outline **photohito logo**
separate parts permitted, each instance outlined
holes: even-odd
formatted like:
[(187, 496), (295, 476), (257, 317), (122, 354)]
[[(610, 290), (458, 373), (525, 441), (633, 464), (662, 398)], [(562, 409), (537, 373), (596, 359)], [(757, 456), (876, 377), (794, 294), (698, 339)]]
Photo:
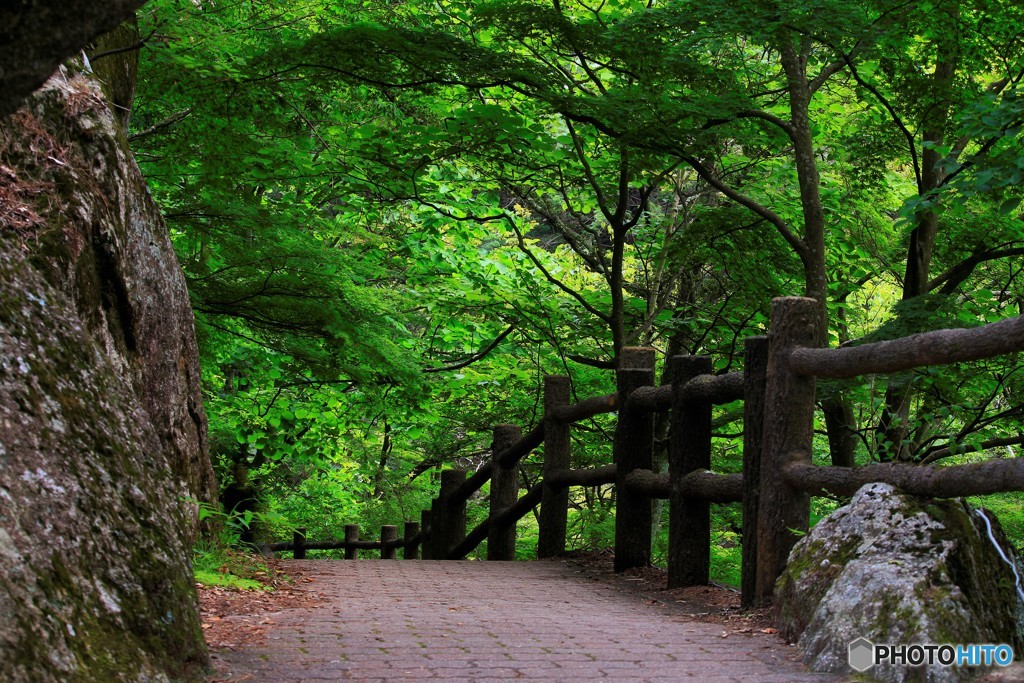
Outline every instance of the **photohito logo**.
[(862, 637), (851, 642), (848, 647), (848, 663), (854, 671), (863, 672), (878, 664), (887, 664), (913, 666), (929, 665), (952, 666), (1009, 666), (1014, 660), (1014, 653), (1011, 646), (1004, 644), (976, 644), (962, 645), (912, 644), (908, 645), (876, 644)]

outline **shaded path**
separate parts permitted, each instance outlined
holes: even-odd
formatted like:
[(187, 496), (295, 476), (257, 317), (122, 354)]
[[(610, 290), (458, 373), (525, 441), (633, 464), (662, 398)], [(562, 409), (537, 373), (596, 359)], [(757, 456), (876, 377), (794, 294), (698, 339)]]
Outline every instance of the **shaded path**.
[(275, 614), (265, 644), (215, 654), (218, 671), (234, 680), (278, 683), (344, 680), (380, 682), (407, 679), (503, 681), (514, 679), (565, 683), (596, 679), (612, 681), (760, 681), (780, 683), (841, 680), (831, 676), (810, 674), (786, 658), (790, 651), (774, 636), (757, 633), (723, 635), (722, 625), (700, 622), (653, 607), (637, 597), (596, 582), (587, 582), (562, 562), (519, 562), (361, 561), (314, 560), (301, 562), (307, 576), (317, 576), (316, 587), (326, 600), (312, 609), (298, 608)]

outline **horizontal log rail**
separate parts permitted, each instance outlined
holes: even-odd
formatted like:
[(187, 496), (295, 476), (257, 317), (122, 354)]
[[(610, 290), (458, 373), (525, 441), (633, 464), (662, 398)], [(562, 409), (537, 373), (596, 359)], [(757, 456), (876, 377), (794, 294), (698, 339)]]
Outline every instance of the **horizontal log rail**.
[(577, 403), (561, 407), (554, 412), (553, 417), (558, 422), (572, 424), (602, 414), (614, 412), (619, 408), (618, 394), (613, 393), (607, 395), (599, 396), (584, 400)]
[(666, 385), (657, 387), (651, 386), (641, 387), (633, 391), (630, 395), (627, 402), (629, 408), (638, 410), (659, 412), (668, 410), (671, 406), (673, 390), (672, 385)]
[[(742, 372), (735, 372), (722, 375), (703, 374), (693, 378), (680, 387), (682, 403), (709, 403), (717, 405), (731, 402), (744, 398), (744, 381)], [(673, 387), (669, 385), (655, 387), (643, 387), (632, 392), (628, 400), (628, 406), (633, 409), (652, 411), (666, 411), (672, 406)]]
[(802, 347), (793, 349), (788, 359), (791, 370), (800, 375), (840, 379), (869, 374), (891, 373), (923, 366), (943, 365), (986, 358), (1024, 350), (1024, 315), (975, 328), (939, 330), (917, 334), (902, 338), (842, 348), (828, 349)]
[[(418, 545), (421, 540), (421, 533), (409, 538), (409, 544), (403, 536), (388, 542), (366, 540), (348, 541), (331, 540), (327, 541), (312, 541), (301, 544), (306, 550), (342, 550), (352, 548), (362, 550), (376, 550), (404, 548), (408, 545)], [(273, 552), (284, 551), (292, 551), (296, 548), (294, 541), (270, 543), (265, 548)]]
[(1024, 458), (1014, 458), (951, 466), (923, 466), (905, 463), (878, 463), (855, 468), (817, 466), (798, 461), (786, 467), (785, 477), (790, 486), (815, 495), (831, 494), (849, 496), (866, 484), (879, 482), (890, 484), (909, 494), (945, 498), (989, 494), (1024, 490)]
[(625, 486), (635, 493), (655, 499), (668, 499), (671, 491), (668, 473), (661, 474), (645, 469), (638, 469), (629, 473), (624, 480)]
[(742, 372), (734, 372), (721, 375), (701, 375), (691, 380), (684, 385), (682, 399), (684, 403), (701, 403), (705, 402), (717, 405), (723, 404), (742, 399), (744, 395), (744, 381)]
[(545, 478), (545, 484), (552, 487), (563, 488), (570, 486), (596, 486), (614, 483), (616, 478), (617, 465), (612, 464), (594, 468), (572, 469), (557, 471)]
[[(682, 496), (700, 499), (715, 503), (727, 503), (743, 501), (743, 476), (739, 474), (722, 474), (704, 470), (690, 472), (679, 481), (678, 491)], [(625, 483), (633, 490), (653, 498), (666, 499), (670, 497), (672, 490), (669, 473), (655, 473), (648, 470), (636, 470), (627, 476)]]

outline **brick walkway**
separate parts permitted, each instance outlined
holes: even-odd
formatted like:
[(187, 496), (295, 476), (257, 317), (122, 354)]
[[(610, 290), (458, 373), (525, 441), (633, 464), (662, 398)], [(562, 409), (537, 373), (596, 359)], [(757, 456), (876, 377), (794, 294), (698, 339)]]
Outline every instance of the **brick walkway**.
[(214, 655), (220, 675), (240, 681), (283, 683), (344, 680), (381, 682), (408, 679), (506, 681), (513, 679), (567, 683), (597, 679), (622, 682), (699, 680), (703, 683), (754, 681), (786, 683), (841, 680), (831, 676), (810, 674), (786, 658), (790, 652), (774, 635), (729, 633), (724, 639), (722, 625), (698, 622), (646, 604), (642, 599), (596, 582), (583, 580), (562, 562), (487, 563), (483, 562), (312, 561), (302, 563), (317, 576), (316, 585), (327, 601), (312, 609), (295, 609), (275, 614), (266, 644)]

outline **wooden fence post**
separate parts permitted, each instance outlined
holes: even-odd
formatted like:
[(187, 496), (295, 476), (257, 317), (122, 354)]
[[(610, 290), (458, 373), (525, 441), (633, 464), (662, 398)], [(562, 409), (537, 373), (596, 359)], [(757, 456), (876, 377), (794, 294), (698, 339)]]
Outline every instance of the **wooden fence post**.
[(448, 559), (448, 553), (465, 538), (466, 526), (466, 502), (456, 503), (451, 502), (451, 495), (466, 479), (466, 470), (457, 468), (442, 471), (441, 476), (440, 497), (441, 505), (441, 519), (438, 550), (437, 559)]
[(745, 339), (743, 443), (743, 484), (741, 591), (741, 605), (748, 608), (755, 603), (757, 567), (757, 521), (759, 516), (760, 474), (765, 402), (765, 382), (768, 354), (768, 338), (763, 335)]
[(421, 531), (421, 553), (422, 559), (427, 560), (433, 559), (432, 551), (433, 547), (433, 525), (432, 511), (424, 508), (421, 512), (421, 521), (420, 525)]
[(430, 546), (430, 559), (439, 560), (446, 559), (441, 549), (444, 534), (443, 529), (445, 518), (443, 512), (443, 502), (440, 495), (431, 501), (430, 518), (431, 523)]
[(763, 444), (760, 472), (760, 486), (757, 541), (757, 574), (754, 600), (756, 604), (763, 604), (771, 600), (774, 584), (785, 568), (788, 556), (800, 533), (806, 531), (809, 525), (809, 495), (787, 485), (784, 472), (787, 466), (795, 462), (810, 462), (815, 394), (815, 380), (813, 376), (799, 376), (789, 370), (789, 354), (795, 347), (815, 347), (819, 304), (814, 298), (785, 297), (773, 299), (769, 340), (769, 351), (766, 378)]
[(620, 365), (617, 375), (617, 391), (620, 403), (618, 423), (615, 434), (613, 457), (616, 467), (616, 492), (615, 547), (614, 570), (620, 572), (630, 568), (648, 566), (650, 562), (651, 538), (651, 499), (644, 495), (631, 493), (625, 485), (625, 479), (634, 469), (648, 469), (652, 468), (653, 412), (629, 410), (626, 406), (629, 393), (642, 386), (652, 386), (654, 382), (655, 350), (650, 348), (630, 348), (620, 350)]
[(381, 528), (380, 540), (381, 538), (381, 559), (396, 559), (396, 547), (394, 543), (397, 539), (397, 526), (393, 525), (383, 525)]
[[(570, 404), (570, 380), (567, 376), (547, 375), (544, 380), (544, 427), (545, 431), (543, 476), (545, 481), (552, 473), (570, 468), (570, 425), (555, 420), (554, 415), (557, 408)], [(545, 486), (542, 495), (539, 523), (537, 557), (542, 558), (561, 555), (565, 550), (567, 515), (569, 492), (568, 487), (557, 488)]]
[(404, 524), (404, 534), (403, 559), (419, 559), (420, 541), (413, 541), (414, 537), (420, 533), (420, 524), (413, 521), (406, 521)]
[(709, 402), (688, 403), (683, 400), (681, 388), (690, 380), (700, 375), (711, 374), (713, 366), (710, 356), (675, 356), (670, 361), (673, 392), (671, 411), (670, 443), (668, 447), (670, 487), (670, 504), (668, 575), (668, 589), (709, 584), (711, 531), (710, 526), (710, 504), (706, 499), (688, 498), (678, 492), (678, 484), (684, 476), (695, 470), (711, 470), (711, 428), (712, 406)]
[(305, 547), (306, 533), (306, 528), (302, 527), (294, 529), (293, 536), (293, 558), (299, 560), (306, 559), (306, 551)]
[[(345, 526), (345, 541), (347, 544), (357, 542), (359, 539), (359, 526), (356, 524), (349, 524)], [(354, 560), (358, 559), (358, 549), (354, 547), (345, 547), (345, 560)]]
[(493, 457), (504, 451), (521, 439), (521, 429), (514, 425), (497, 425), (493, 431), (492, 452), (492, 474), (490, 486), (490, 507), (489, 516), (492, 521), (488, 531), (487, 561), (510, 561), (515, 559), (516, 541), (516, 523), (505, 529), (500, 529), (492, 522), (501, 512), (510, 507), (516, 502), (518, 494), (518, 473), (516, 464), (506, 468), (501, 467)]

